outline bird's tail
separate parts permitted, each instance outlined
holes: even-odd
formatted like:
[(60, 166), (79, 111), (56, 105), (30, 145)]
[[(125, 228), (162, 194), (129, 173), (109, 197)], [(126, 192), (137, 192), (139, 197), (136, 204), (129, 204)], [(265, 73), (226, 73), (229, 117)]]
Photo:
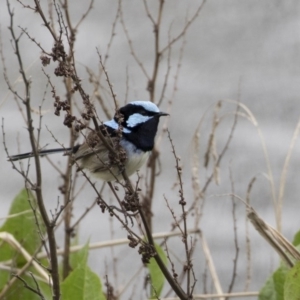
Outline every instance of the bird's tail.
[[(38, 151), (39, 156), (45, 156), (51, 154), (62, 152), (64, 152), (67, 154), (69, 154), (73, 152), (74, 148), (55, 148), (57, 149), (42, 150)], [(10, 156), (8, 158), (9, 161), (15, 161), (24, 159), (33, 157), (35, 153), (31, 152), (27, 152), (29, 153), (26, 153)]]

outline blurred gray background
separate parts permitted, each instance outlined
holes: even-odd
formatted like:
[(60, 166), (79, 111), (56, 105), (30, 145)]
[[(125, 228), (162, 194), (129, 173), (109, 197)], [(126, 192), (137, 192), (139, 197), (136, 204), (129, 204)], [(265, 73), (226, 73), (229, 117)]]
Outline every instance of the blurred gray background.
[[(199, 158), (201, 186), (210, 172), (203, 165), (205, 151), (212, 124), (213, 106), (220, 100), (240, 100), (253, 114), (263, 135), (274, 179), (276, 199), (279, 192), (279, 186), (285, 159), (299, 118), (300, 104), (300, 2), (296, 0), (279, 1), (275, 0), (230, 0), (224, 1), (208, 0), (198, 16), (185, 35), (185, 46), (175, 95), (173, 98), (173, 86), (182, 40), (172, 47), (170, 78), (161, 110), (168, 110), (168, 101), (173, 101), (167, 125), (183, 167), (184, 188), (187, 202), (192, 204), (193, 196), (191, 180), (191, 142), (196, 129), (205, 112), (201, 130)], [(253, 177), (257, 178), (251, 194), (251, 203), (265, 221), (276, 227), (274, 209), (267, 170), (267, 166), (257, 128), (244, 117), (239, 117), (233, 139), (221, 164), (219, 185), (211, 184), (208, 190), (200, 226), (208, 242), (224, 292), (228, 289), (232, 274), (234, 251), (232, 208), (231, 197), (219, 195), (231, 193), (230, 168), (236, 194), (245, 199), (249, 182)], [(99, 64), (96, 48), (105, 55), (118, 5), (117, 1), (99, 1), (78, 29), (75, 50), (78, 71), (87, 92), (92, 92), (85, 66), (97, 72)], [(124, 103), (127, 85), (129, 100), (148, 99), (147, 80), (131, 55), (123, 28), (118, 20), (106, 67), (119, 102)], [(171, 189), (176, 180), (175, 163), (167, 137), (163, 135), (160, 151), (163, 171), (159, 179), (155, 193), (153, 226), (154, 232), (169, 231), (172, 219), (164, 200), (164, 194), (175, 209), (179, 213), (177, 188)], [(152, 24), (146, 15), (142, 1), (122, 1), (124, 20), (137, 54), (149, 74), (152, 74), (154, 52)], [(8, 90), (1, 71), (0, 88), (0, 115), (4, 122), (7, 146), (11, 154), (30, 150), (25, 123), (12, 96)], [(299, 143), (297, 139), (292, 155), (287, 175), (282, 214), (282, 232), (290, 241), (299, 228)], [(250, 225), (252, 277), (249, 291), (256, 291), (261, 287), (272, 270), (278, 266), (279, 260), (275, 253)], [(193, 15), (201, 1), (173, 1), (166, 1), (162, 20), (161, 47), (167, 44), (168, 36), (174, 37), (181, 31), (186, 19)], [(37, 109), (42, 100), (47, 80), (41, 71), (40, 50), (24, 35), (21, 44), (25, 68), (32, 79), (33, 106)], [(5, 217), (13, 198), (24, 185), (24, 181), (10, 166), (2, 145), (0, 149), (1, 180), (0, 217)], [(68, 129), (62, 125), (63, 117), (54, 116), (50, 89), (48, 89), (43, 108), (41, 146), (57, 147), (46, 126), (62, 144), (68, 145)], [(15, 10), (15, 31), (20, 32), (19, 26), (25, 29), (50, 52), (52, 40), (38, 15), (21, 7), (15, 0), (10, 3)], [(89, 237), (91, 242), (111, 240), (109, 217), (96, 207), (83, 222), (79, 230), (80, 242), (85, 243)], [(0, 5), (0, 14), (3, 50), (9, 78), (22, 94), (22, 85), (8, 30), (10, 20), (3, 0)], [(237, 200), (237, 227), (240, 249), (235, 291), (244, 291), (246, 273), (245, 228), (245, 205)], [(127, 247), (116, 247), (114, 250), (119, 262), (118, 275), (118, 286), (126, 285), (126, 276), (140, 267), (138, 253)], [(57, 188), (62, 182), (51, 166), (43, 159), (44, 173), (44, 191), (49, 209), (54, 209), (60, 194)], [(216, 133), (216, 148), (220, 152), (228, 136), (233, 120), (234, 104), (223, 103), (220, 116), (226, 114)], [(91, 268), (103, 278), (106, 273), (105, 265), (110, 266), (112, 259), (110, 250), (95, 250), (90, 253)], [(95, 198), (93, 191), (87, 187), (75, 203), (74, 215), (76, 220)], [(203, 276), (206, 266), (199, 243), (195, 257), (197, 282), (196, 293), (203, 292)], [(89, 5), (81, 1), (71, 1), (69, 7), (75, 24)], [(158, 99), (167, 68), (167, 52), (163, 57), (159, 72)], [(181, 256), (185, 251), (178, 237), (171, 242), (177, 255)], [(114, 238), (126, 237), (126, 232), (114, 222)], [(149, 9), (156, 16), (158, 5), (157, 1), (149, 1)], [(59, 155), (51, 157), (56, 163), (65, 164), (64, 158)], [(58, 233), (59, 245), (63, 246), (61, 239), (64, 233), (61, 229)], [(132, 291), (127, 291), (121, 299), (129, 299)], [(54, 63), (45, 69), (50, 75)], [(132, 299), (141, 299), (138, 292)], [(104, 114), (99, 110), (100, 117), (104, 118)], [(38, 126), (37, 114), (34, 125)], [(53, 76), (54, 83), (60, 81)], [(112, 100), (109, 108), (113, 111)], [(208, 292), (212, 286), (208, 282)]]

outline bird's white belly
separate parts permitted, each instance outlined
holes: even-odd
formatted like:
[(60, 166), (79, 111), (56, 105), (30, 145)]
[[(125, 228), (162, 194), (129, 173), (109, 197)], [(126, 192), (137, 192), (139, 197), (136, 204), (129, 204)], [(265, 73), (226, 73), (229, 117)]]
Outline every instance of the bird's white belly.
[(147, 161), (150, 155), (150, 152), (142, 152), (141, 150), (141, 153), (137, 153), (132, 155), (131, 156), (127, 161), (125, 164), (126, 172), (128, 176), (132, 175), (135, 171), (139, 170), (142, 165)]

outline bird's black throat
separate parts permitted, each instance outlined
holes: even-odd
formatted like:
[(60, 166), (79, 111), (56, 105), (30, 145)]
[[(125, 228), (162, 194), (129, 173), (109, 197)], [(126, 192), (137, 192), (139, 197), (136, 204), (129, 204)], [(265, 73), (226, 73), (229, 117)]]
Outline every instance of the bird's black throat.
[(153, 117), (147, 121), (143, 123), (139, 124), (132, 128), (130, 128), (130, 133), (123, 133), (124, 138), (125, 138), (130, 142), (132, 143), (139, 149), (146, 152), (152, 150), (154, 146), (154, 141), (158, 126), (159, 120), (159, 115)]

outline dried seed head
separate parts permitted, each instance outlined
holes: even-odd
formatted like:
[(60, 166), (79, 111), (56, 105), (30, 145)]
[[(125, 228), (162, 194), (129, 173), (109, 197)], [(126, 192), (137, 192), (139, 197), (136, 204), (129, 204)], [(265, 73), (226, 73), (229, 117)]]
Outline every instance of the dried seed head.
[(40, 58), (43, 66), (45, 66), (49, 65), (51, 61), (50, 57), (43, 55), (41, 55)]

